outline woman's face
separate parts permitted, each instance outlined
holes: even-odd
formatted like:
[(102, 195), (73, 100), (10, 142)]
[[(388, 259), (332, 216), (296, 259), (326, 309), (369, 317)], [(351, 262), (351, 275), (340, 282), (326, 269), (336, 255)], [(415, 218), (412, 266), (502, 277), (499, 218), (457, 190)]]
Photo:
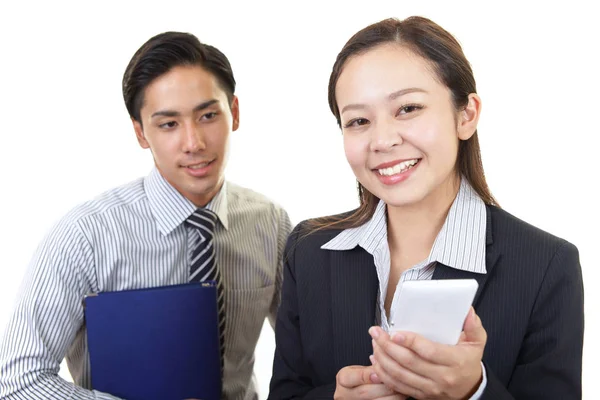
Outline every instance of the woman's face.
[(477, 95), (470, 95), (468, 104), (464, 110), (457, 111), (454, 105), (451, 92), (437, 77), (431, 64), (410, 50), (396, 44), (384, 44), (348, 59), (336, 84), (336, 98), (339, 109), (346, 157), (357, 179), (367, 190), (394, 208), (414, 205), (447, 190), (454, 193), (457, 187), (456, 161), (459, 141), (468, 139), (475, 133), (480, 103)]

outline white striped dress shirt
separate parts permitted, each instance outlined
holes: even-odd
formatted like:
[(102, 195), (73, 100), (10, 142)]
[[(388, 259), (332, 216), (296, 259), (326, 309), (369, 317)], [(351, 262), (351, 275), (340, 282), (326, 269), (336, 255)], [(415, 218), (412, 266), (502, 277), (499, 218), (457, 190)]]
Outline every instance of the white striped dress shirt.
[[(197, 208), (172, 187), (155, 168), (148, 176), (107, 192), (95, 199), (77, 207), (60, 220), (40, 245), (30, 264), (14, 310), (0, 345), (0, 399), (115, 399), (108, 394), (90, 390), (90, 370), (82, 303), (84, 296), (91, 293), (143, 288), (184, 283), (189, 279), (191, 250), (200, 237), (197, 230), (186, 227), (185, 220)], [(274, 324), (280, 297), (283, 249), (291, 227), (287, 213), (262, 195), (230, 183), (226, 182), (207, 208), (216, 213), (219, 221), (215, 233), (216, 252), (225, 288), (226, 312), (224, 394), (225, 399), (257, 399), (253, 377), (254, 350), (266, 316)], [(76, 386), (58, 377), (60, 363), (65, 357)]]
[[(467, 181), (463, 178), (457, 195), (451, 206), (445, 221), (435, 240), (428, 258), (410, 268), (402, 273), (395, 291), (390, 309), (395, 310), (397, 304), (401, 285), (406, 281), (431, 279), (437, 262), (453, 268), (482, 274), (486, 273), (485, 259), (486, 251), (486, 209), (484, 203)], [(320, 248), (331, 250), (349, 250), (359, 246), (373, 256), (379, 282), (378, 303), (378, 314), (382, 329), (389, 331), (394, 317), (388, 319), (384, 306), (389, 280), (391, 261), (388, 243), (386, 214), (386, 205), (381, 199), (371, 220), (361, 226), (344, 230)], [(487, 382), (484, 369), (484, 381), (475, 395), (471, 399), (478, 399), (483, 391)]]

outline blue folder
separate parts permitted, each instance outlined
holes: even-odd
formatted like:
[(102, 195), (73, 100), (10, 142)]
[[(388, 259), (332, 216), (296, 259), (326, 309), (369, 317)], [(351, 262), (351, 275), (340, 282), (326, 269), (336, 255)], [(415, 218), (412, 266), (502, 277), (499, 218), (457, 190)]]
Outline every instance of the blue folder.
[(216, 287), (213, 281), (144, 289), (100, 293), (85, 298), (85, 314), (93, 389), (129, 400), (179, 400), (192, 398), (206, 400), (219, 400), (221, 395), (221, 378)]

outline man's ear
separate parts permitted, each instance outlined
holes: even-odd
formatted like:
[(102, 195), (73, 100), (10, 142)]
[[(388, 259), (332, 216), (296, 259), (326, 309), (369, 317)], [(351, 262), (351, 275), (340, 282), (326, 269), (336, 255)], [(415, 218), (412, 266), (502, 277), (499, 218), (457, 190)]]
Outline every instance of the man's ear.
[(231, 111), (233, 119), (232, 124), (232, 131), (236, 131), (239, 127), (239, 101), (237, 96), (233, 96), (233, 98), (231, 106)]
[(138, 142), (143, 149), (147, 149), (150, 147), (148, 142), (145, 137), (143, 130), (142, 124), (138, 121), (134, 120), (136, 119), (131, 118), (136, 136)]
[(463, 110), (458, 114), (458, 138), (461, 140), (468, 140), (476, 131), (481, 110), (481, 99), (477, 94), (471, 93), (467, 104)]

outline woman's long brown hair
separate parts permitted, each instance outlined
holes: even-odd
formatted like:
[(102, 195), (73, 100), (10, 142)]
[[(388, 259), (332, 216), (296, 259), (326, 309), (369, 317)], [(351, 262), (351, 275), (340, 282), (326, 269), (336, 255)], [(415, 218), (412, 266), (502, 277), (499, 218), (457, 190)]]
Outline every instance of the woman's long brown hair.
[[(438, 78), (450, 90), (456, 111), (463, 109), (468, 103), (468, 95), (476, 92), (476, 84), (471, 67), (456, 39), (444, 29), (430, 20), (422, 17), (411, 17), (404, 20), (387, 19), (369, 26), (356, 33), (345, 45), (337, 57), (330, 77), (328, 93), (330, 108), (340, 126), (340, 116), (336, 96), (336, 85), (344, 66), (350, 57), (362, 54), (373, 48), (386, 43), (395, 43), (406, 47), (431, 63)], [(456, 171), (467, 180), (486, 205), (498, 205), (489, 189), (484, 174), (477, 131), (469, 139), (460, 141), (456, 164)], [(344, 229), (360, 226), (371, 219), (379, 201), (380, 200), (358, 182), (358, 191), (360, 206), (353, 212), (339, 216), (322, 217), (309, 220), (306, 228), (311, 232), (327, 228)]]

